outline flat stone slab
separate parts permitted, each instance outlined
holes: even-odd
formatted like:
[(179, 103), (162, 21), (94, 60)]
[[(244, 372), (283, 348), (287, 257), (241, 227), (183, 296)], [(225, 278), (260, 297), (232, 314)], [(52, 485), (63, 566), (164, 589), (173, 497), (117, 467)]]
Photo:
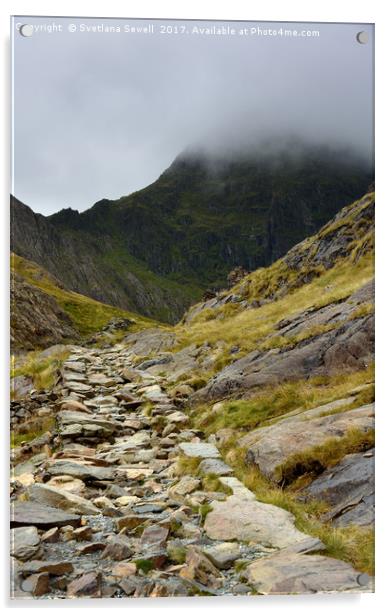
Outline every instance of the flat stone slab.
[(235, 560), (237, 560), (241, 555), (240, 547), (238, 543), (232, 542), (226, 542), (207, 547), (203, 549), (203, 553), (207, 556), (218, 569), (227, 569), (231, 567)]
[(303, 420), (302, 415), (292, 418), (288, 421), (283, 421), (250, 433), (239, 440), (239, 446), (247, 448), (246, 462), (257, 465), (262, 473), (268, 478), (275, 481), (279, 480), (277, 470), (279, 466), (288, 460), (291, 456), (314, 446), (321, 445), (331, 438), (341, 438), (352, 428), (364, 431), (368, 431), (374, 427), (374, 404), (368, 404), (349, 411)]
[(375, 496), (374, 473), (375, 467), (374, 449), (369, 452), (346, 455), (338, 464), (321, 474), (304, 492), (307, 497), (328, 502), (333, 507), (323, 516), (323, 520), (331, 520), (334, 526), (345, 526), (351, 524), (363, 526), (373, 524), (375, 519)]
[(36, 555), (40, 548), (40, 539), (36, 526), (29, 526), (27, 527), (23, 527), (15, 528), (11, 530), (10, 544), (11, 548), (11, 555), (18, 559), (23, 561), (31, 559)]
[(80, 361), (68, 361), (64, 363), (63, 368), (73, 372), (83, 373), (85, 370), (85, 363)]
[(345, 562), (324, 556), (300, 554), (290, 552), (282, 553), (263, 558), (255, 561), (248, 566), (245, 572), (248, 582), (258, 593), (273, 594), (305, 594), (323, 592), (336, 592), (353, 591), (360, 592), (372, 590), (372, 579), (367, 575), (354, 570), (352, 566)]
[(194, 477), (190, 476), (185, 476), (181, 478), (179, 482), (170, 488), (168, 492), (170, 496), (174, 498), (177, 496), (182, 497), (192, 492), (198, 488), (201, 484), (200, 480)]
[(115, 471), (112, 467), (89, 466), (65, 460), (57, 460), (48, 467), (47, 471), (51, 476), (68, 475), (83, 480), (89, 479), (102, 480), (109, 480), (114, 479)]
[(27, 490), (31, 500), (77, 514), (86, 515), (95, 515), (100, 514), (100, 510), (88, 500), (75, 494), (59, 488), (48, 486), (44, 484), (35, 483)]
[(80, 526), (81, 520), (80, 516), (69, 512), (65, 512), (60, 509), (29, 501), (13, 501), (11, 504), (11, 510), (10, 515), (11, 527), (27, 526), (32, 525), (42, 529), (48, 529), (56, 526), (59, 527), (69, 525), (76, 527)]
[(204, 442), (197, 443), (190, 442), (186, 443), (182, 443), (178, 446), (181, 452), (188, 457), (213, 458), (221, 458), (220, 454), (216, 447), (212, 444)]
[(204, 526), (205, 531), (209, 538), (216, 540), (229, 541), (235, 540), (242, 541), (254, 541), (266, 547), (284, 548), (290, 545), (308, 538), (308, 536), (297, 529), (294, 524), (294, 516), (287, 511), (273, 505), (267, 504), (254, 500), (244, 500), (233, 494), (223, 502), (213, 501), (211, 505), (214, 509), (207, 514)]
[(233, 476), (221, 476), (219, 480), (221, 484), (222, 484), (232, 490), (233, 495), (243, 500), (257, 500), (253, 492), (247, 488), (245, 486), (240, 480)]
[(24, 575), (29, 575), (43, 572), (47, 572), (51, 574), (60, 576), (73, 571), (73, 565), (68, 561), (46, 561), (34, 560), (23, 564), (18, 570)]
[(94, 424), (113, 431), (120, 427), (119, 423), (103, 419), (98, 416), (94, 415), (90, 415), (83, 412), (71, 411), (63, 410), (58, 413), (57, 417), (62, 425), (78, 424), (83, 425), (90, 424)]
[(92, 391), (92, 387), (89, 385), (76, 381), (67, 381), (65, 385), (67, 389), (79, 393), (88, 393)]
[(211, 474), (219, 476), (229, 475), (232, 474), (233, 470), (230, 466), (226, 464), (223, 460), (214, 458), (207, 458), (202, 460), (197, 470), (206, 475)]

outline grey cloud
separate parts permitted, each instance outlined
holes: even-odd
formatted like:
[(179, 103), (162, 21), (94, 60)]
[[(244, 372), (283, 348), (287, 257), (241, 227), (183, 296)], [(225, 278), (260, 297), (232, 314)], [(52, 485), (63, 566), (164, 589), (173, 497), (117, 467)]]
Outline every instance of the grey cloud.
[[(372, 26), (352, 24), (305, 24), (310, 29), (320, 29), (318, 38), (220, 37), (77, 33), (35, 34), (29, 39), (14, 34), (14, 191), (17, 197), (38, 211), (48, 214), (67, 206), (84, 210), (103, 197), (115, 198), (139, 189), (155, 180), (181, 151), (190, 146), (199, 144), (214, 149), (241, 147), (277, 135), (294, 134), (307, 140), (348, 145), (369, 158), (372, 152), (373, 79)], [(371, 39), (369, 45), (359, 45), (354, 38), (360, 29), (369, 30)], [(53, 19), (29, 18), (29, 23), (51, 23)], [(79, 20), (63, 19), (64, 27)], [(282, 28), (302, 27), (283, 23)]]

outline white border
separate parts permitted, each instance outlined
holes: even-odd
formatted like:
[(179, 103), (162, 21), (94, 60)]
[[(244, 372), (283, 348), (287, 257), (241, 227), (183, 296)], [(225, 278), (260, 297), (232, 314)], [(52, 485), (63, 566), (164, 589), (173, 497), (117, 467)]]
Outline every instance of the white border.
[[(70, 602), (7, 602), (8, 589), (7, 568), (7, 510), (3, 508), (1, 529), (4, 533), (1, 595), (5, 609), (72, 609), (73, 614), (92, 607), (99, 610), (128, 609), (134, 614), (159, 612), (166, 615), (179, 611), (189, 614), (222, 609), (229, 615), (239, 608), (250, 614), (258, 612), (300, 614), (341, 614), (352, 613), (356, 616), (375, 610), (380, 614), (386, 612), (389, 571), (389, 509), (385, 501), (389, 491), (390, 458), (388, 454), (391, 436), (388, 380), (391, 368), (390, 353), (390, 268), (391, 198), (389, 115), (391, 107), (389, 82), (390, 34), (391, 25), (387, 3), (381, 0), (330, 0), (319, 2), (312, 0), (277, 0), (267, 3), (257, 0), (194, 0), (182, 1), (166, 0), (120, 1), (54, 0), (3, 0), (0, 7), (1, 44), (4, 51), (1, 66), (1, 78), (6, 96), (2, 98), (3, 135), (8, 136), (1, 151), (1, 181), (3, 188), (3, 200), (1, 209), (2, 255), (1, 279), (3, 291), (0, 304), (2, 313), (1, 346), (6, 364), (8, 342), (7, 311), (8, 277), (9, 124), (9, 32), (9, 15), (16, 14), (133, 17), (263, 20), (376, 23), (376, 130), (377, 246), (377, 435), (376, 491), (377, 503), (377, 569), (375, 594), (358, 596), (345, 595), (294, 597), (267, 597), (252, 599), (232, 598), (228, 600), (200, 599), (156, 600), (97, 600)], [(2, 433), (4, 476), (7, 472), (8, 458), (7, 444), (8, 412), (5, 402), (8, 386), (8, 375), (4, 369), (1, 380), (3, 427)], [(4, 481), (5, 490), (3, 502), (8, 506), (8, 490)]]

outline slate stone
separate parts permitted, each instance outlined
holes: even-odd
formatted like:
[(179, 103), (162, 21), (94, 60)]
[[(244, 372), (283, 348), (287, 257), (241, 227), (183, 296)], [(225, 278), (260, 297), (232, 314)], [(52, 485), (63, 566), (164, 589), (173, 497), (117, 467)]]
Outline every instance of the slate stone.
[(190, 457), (211, 458), (217, 458), (221, 457), (219, 452), (216, 447), (212, 444), (204, 442), (196, 442), (198, 443), (190, 442), (180, 443), (178, 447), (182, 453), (186, 456)]
[[(345, 526), (351, 524), (363, 526), (374, 524), (375, 515), (375, 502), (374, 467), (375, 463), (374, 450), (370, 452), (347, 455), (337, 464), (323, 473), (304, 490), (306, 497), (328, 502), (333, 507), (323, 516), (323, 520), (331, 520), (335, 526)], [(368, 453), (374, 454), (368, 457)]]
[(111, 467), (90, 466), (66, 460), (57, 460), (49, 466), (47, 470), (48, 474), (53, 476), (62, 475), (68, 475), (83, 480), (93, 479), (98, 480), (113, 480), (115, 472)]
[(96, 515), (100, 513), (99, 509), (86, 499), (70, 492), (44, 484), (36, 483), (29, 487), (28, 492), (31, 501), (34, 501), (77, 514), (92, 515)]
[(68, 585), (67, 590), (67, 596), (72, 597), (87, 596), (93, 598), (97, 598), (101, 596), (101, 577), (102, 577), (100, 572), (90, 572), (81, 576), (74, 580)]
[(21, 527), (12, 529), (11, 532), (10, 542), (11, 548), (11, 555), (19, 560), (24, 561), (31, 559), (36, 555), (40, 548), (40, 538), (36, 526), (29, 526), (27, 527)]
[(239, 543), (227, 542), (216, 544), (216, 545), (205, 547), (203, 550), (204, 553), (218, 569), (228, 569), (241, 555), (240, 548), (238, 544)]
[(239, 541), (254, 541), (268, 547), (282, 548), (307, 538), (308, 536), (296, 529), (294, 522), (294, 516), (289, 512), (276, 506), (252, 500), (243, 500), (237, 496), (233, 495), (222, 502), (216, 501), (212, 503), (213, 510), (207, 514), (204, 526), (205, 533), (212, 539), (226, 541), (231, 541), (235, 539)]
[(33, 525), (41, 529), (48, 529), (56, 526), (61, 527), (66, 525), (70, 525), (74, 527), (80, 526), (81, 520), (80, 516), (52, 507), (35, 502), (23, 501), (13, 501), (11, 504), (11, 510), (10, 514), (11, 522), (11, 527), (17, 527), (29, 525)]
[(323, 556), (291, 553), (285, 552), (266, 557), (255, 561), (248, 566), (245, 572), (248, 582), (257, 592), (268, 594), (310, 594), (320, 592), (339, 592), (354, 591), (359, 592), (371, 590), (373, 586), (371, 578), (353, 569), (350, 564), (336, 559)]
[(233, 473), (233, 469), (222, 460), (220, 459), (207, 458), (207, 459), (202, 460), (197, 470), (204, 474), (211, 474), (219, 476), (229, 475)]

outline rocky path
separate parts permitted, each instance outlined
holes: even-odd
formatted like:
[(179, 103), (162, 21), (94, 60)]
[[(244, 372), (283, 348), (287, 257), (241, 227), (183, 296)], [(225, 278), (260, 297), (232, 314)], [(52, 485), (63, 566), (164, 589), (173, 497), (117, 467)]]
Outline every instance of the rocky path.
[[(234, 476), (231, 468), (223, 461), (212, 436), (206, 441), (201, 434), (190, 427), (180, 388), (172, 394), (163, 378), (132, 366), (132, 353), (122, 344), (108, 351), (75, 347), (63, 367), (62, 378), (48, 407), (56, 414), (55, 434), (45, 435), (25, 448), (16, 451), (13, 471), (11, 517), (12, 596), (16, 598), (137, 597), (209, 594), (213, 595), (351, 591), (371, 590), (371, 580), (346, 563), (319, 555), (324, 547), (320, 541), (297, 530), (292, 515), (283, 509), (257, 501), (252, 493)], [(212, 476), (215, 491), (207, 490)]]

